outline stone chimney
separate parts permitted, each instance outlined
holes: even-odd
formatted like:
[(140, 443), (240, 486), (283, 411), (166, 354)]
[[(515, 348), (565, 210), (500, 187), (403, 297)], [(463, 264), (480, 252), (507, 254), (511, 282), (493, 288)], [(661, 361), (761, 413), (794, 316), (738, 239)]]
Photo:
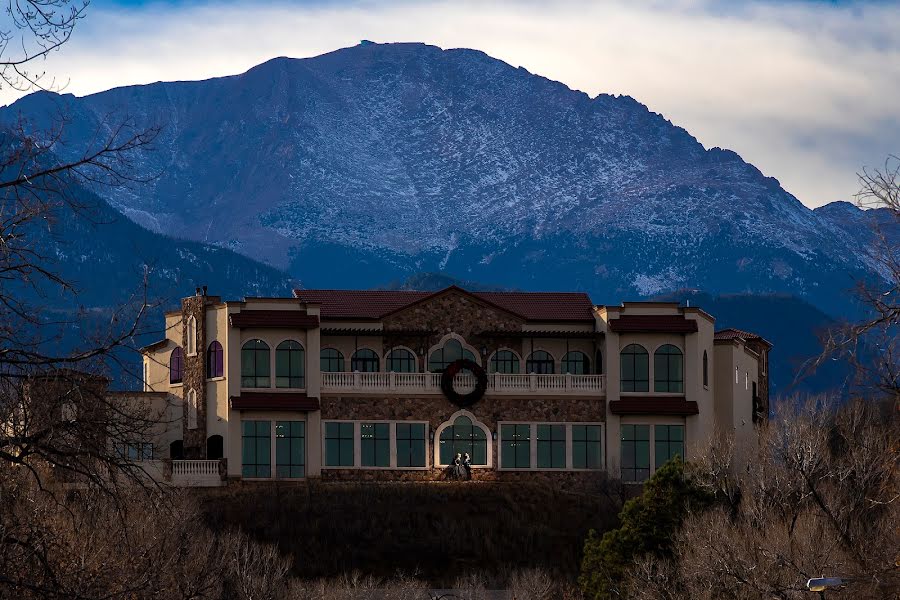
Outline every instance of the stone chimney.
[(182, 395), (184, 409), (182, 422), (184, 455), (186, 459), (206, 459), (207, 421), (206, 382), (206, 335), (205, 326), (206, 298), (205, 290), (197, 286), (195, 296), (182, 299), (182, 326), (183, 336), (182, 345), (184, 360)]

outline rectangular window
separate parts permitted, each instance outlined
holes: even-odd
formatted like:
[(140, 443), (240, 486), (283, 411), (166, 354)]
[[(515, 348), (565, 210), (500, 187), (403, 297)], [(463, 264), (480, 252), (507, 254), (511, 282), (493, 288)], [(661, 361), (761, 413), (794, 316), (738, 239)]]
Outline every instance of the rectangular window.
[(602, 469), (601, 425), (572, 425), (572, 447), (573, 469)]
[(426, 447), (425, 424), (421, 423), (396, 423), (396, 430), (397, 458), (397, 467), (426, 467)]
[(362, 466), (367, 467), (390, 467), (390, 436), (388, 423), (362, 423), (360, 427), (361, 461)]
[(303, 478), (305, 474), (305, 421), (278, 421), (275, 426), (276, 460), (276, 477), (281, 478)]
[(146, 461), (153, 460), (153, 444), (148, 442), (134, 442), (132, 443), (119, 443), (115, 444), (116, 452), (119, 458), (127, 460), (131, 462)]
[(669, 460), (677, 455), (684, 459), (684, 426), (680, 425), (654, 425), (655, 449), (655, 469), (659, 469)]
[(271, 478), (271, 421), (242, 421), (242, 476), (249, 478)]
[(621, 425), (621, 472), (622, 480), (626, 482), (642, 482), (649, 478), (650, 470), (649, 441), (649, 425)]
[(325, 466), (332, 467), (354, 467), (354, 424), (342, 422), (329, 422), (325, 424)]
[(562, 469), (566, 467), (566, 429), (565, 425), (559, 424), (537, 424), (537, 467), (543, 469)]
[(511, 469), (514, 468), (530, 468), (530, 425), (526, 424), (518, 424), (514, 425), (501, 425), (501, 468)]

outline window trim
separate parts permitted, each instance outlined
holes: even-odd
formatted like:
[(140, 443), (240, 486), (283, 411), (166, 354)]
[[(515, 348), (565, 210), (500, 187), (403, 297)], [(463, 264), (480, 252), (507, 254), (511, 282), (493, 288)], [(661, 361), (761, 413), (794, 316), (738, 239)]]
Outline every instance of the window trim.
[(582, 351), (577, 349), (569, 349), (560, 360), (560, 374), (566, 374), (567, 372), (563, 365), (567, 362), (572, 362), (565, 359), (572, 354), (581, 354), (587, 365), (587, 369), (583, 374), (571, 373), (574, 375), (587, 375), (594, 374), (594, 365), (592, 364), (592, 360), (588, 353)]
[[(181, 346), (177, 346), (169, 353), (168, 362), (167, 360), (169, 386), (172, 387), (183, 385), (184, 371), (184, 352)], [(172, 361), (176, 352), (178, 352), (179, 368), (179, 377), (177, 380), (173, 380), (172, 371)]]
[[(619, 382), (620, 394), (646, 394), (650, 393), (651, 387), (653, 380), (652, 366), (653, 366), (652, 356), (643, 344), (636, 342), (630, 342), (625, 344), (620, 348), (618, 353), (619, 363)], [(623, 357), (625, 349), (636, 345), (644, 351), (643, 355), (647, 356), (647, 378), (646, 380), (647, 386), (646, 390), (624, 390), (624, 385), (625, 379), (622, 372), (624, 363)], [(638, 381), (644, 383), (644, 379), (639, 379), (635, 378), (627, 381), (633, 381), (635, 388)], [(635, 357), (640, 354), (634, 354)]]
[[(290, 390), (305, 390), (307, 386), (307, 351), (304, 343), (297, 339), (293, 338), (285, 338), (277, 343), (274, 348), (274, 359), (271, 366), (274, 371), (271, 381), (275, 389)], [(281, 345), (291, 341), (299, 345), (299, 350), (302, 354), (301, 364), (302, 372), (300, 376), (302, 380), (302, 387), (297, 387), (288, 386), (286, 387), (280, 387), (277, 385), (278, 373), (278, 350)], [(281, 350), (286, 352), (297, 351), (297, 348)]]
[[(430, 440), (429, 433), (429, 422), (424, 420), (354, 419), (321, 419), (321, 444), (322, 470), (361, 471), (428, 471), (433, 467), (429, 458), (428, 445)], [(354, 455), (354, 464), (350, 466), (331, 466), (325, 464), (326, 441), (325, 430), (326, 423), (353, 423)], [(405, 467), (397, 466), (396, 424), (424, 424), (425, 458), (425, 466)], [(365, 424), (389, 424), (389, 446), (390, 466), (362, 466), (361, 437), (361, 425)]]
[[(386, 351), (382, 361), (384, 366), (384, 372), (409, 373), (419, 373), (419, 358), (416, 352), (407, 346), (401, 345), (390, 347), (387, 352)], [(390, 371), (390, 355), (396, 351), (406, 351), (411, 354), (414, 368), (414, 371)]]
[[(670, 394), (681, 395), (685, 395), (685, 364), (686, 362), (684, 350), (677, 345), (670, 342), (664, 342), (655, 348), (652, 355), (652, 379), (651, 377), (652, 389), (650, 393), (662, 395)], [(681, 391), (656, 391), (656, 385), (657, 381), (656, 362), (657, 352), (667, 346), (671, 346), (679, 351), (681, 359)], [(672, 383), (672, 379), (666, 379), (667, 387)], [(666, 357), (675, 355), (667, 353)], [(668, 370), (668, 357), (667, 359), (667, 372)]]
[(494, 450), (494, 441), (492, 432), (488, 426), (482, 422), (472, 413), (466, 410), (459, 410), (451, 415), (435, 429), (434, 434), (430, 439), (432, 440), (432, 451), (433, 461), (432, 463), (435, 468), (445, 468), (450, 465), (440, 463), (440, 437), (444, 430), (453, 425), (458, 417), (465, 416), (469, 418), (473, 425), (478, 427), (485, 433), (486, 439), (486, 451), (487, 465), (471, 465), (472, 469), (490, 469), (494, 468), (493, 458)]
[(443, 349), (445, 344), (452, 339), (458, 341), (461, 345), (464, 351), (468, 349), (475, 358), (475, 362), (480, 366), (483, 366), (482, 359), (478, 350), (472, 346), (468, 344), (464, 338), (458, 334), (452, 332), (445, 335), (434, 345), (430, 347), (424, 355), (425, 369), (426, 372), (435, 372), (430, 370), (431, 355), (438, 349)]
[[(209, 381), (224, 379), (225, 369), (225, 357), (224, 348), (219, 340), (213, 339), (208, 345), (205, 352), (206, 368), (206, 379)], [(214, 344), (218, 346), (218, 353), (221, 353), (222, 357), (222, 370), (220, 374), (210, 376), (211, 371), (210, 366), (212, 364), (211, 357), (211, 352)]]
[[(556, 359), (555, 355), (549, 350), (543, 347), (539, 346), (531, 349), (528, 355), (527, 355), (523, 364), (523, 374), (530, 375), (533, 371), (529, 369), (528, 364), (534, 354), (538, 352), (544, 352), (549, 356), (553, 366), (553, 371), (550, 373), (542, 373), (534, 372), (537, 375), (548, 374), (557, 374), (558, 361)], [(540, 361), (544, 363), (549, 361)]]
[[(367, 346), (363, 346), (354, 349), (353, 353), (350, 356), (350, 372), (357, 372), (353, 365), (356, 354), (363, 350), (367, 350), (373, 353), (377, 366), (377, 371), (358, 371), (359, 373), (370, 372), (383, 372), (382, 358), (380, 354), (373, 349)], [(362, 359), (366, 361), (371, 359)]]
[[(252, 337), (241, 342), (240, 351), (241, 355), (239, 360), (240, 368), (240, 389), (245, 390), (273, 389), (274, 381), (273, 372), (274, 374), (274, 363), (272, 353), (272, 347), (269, 340), (264, 339), (261, 337)], [(243, 372), (243, 354), (245, 346), (250, 343), (256, 341), (260, 341), (266, 346), (266, 350), (268, 354), (268, 375), (264, 376), (269, 379), (269, 386), (263, 386), (245, 387), (243, 384), (244, 377)], [(260, 375), (255, 375), (253, 379), (259, 379)], [(258, 351), (256, 348), (254, 352)]]
[(524, 367), (525, 362), (522, 358), (521, 355), (511, 348), (507, 347), (500, 347), (490, 354), (488, 356), (486, 362), (486, 368), (488, 373), (492, 375), (496, 373), (502, 375), (508, 374), (492, 370), (493, 361), (497, 354), (501, 352), (507, 351), (513, 354), (513, 355), (518, 362), (518, 374), (522, 374), (522, 370)]
[(186, 343), (185, 354), (187, 356), (197, 356), (197, 322), (193, 314), (186, 320), (186, 326), (185, 339)]
[[(606, 472), (608, 469), (606, 441), (606, 424), (601, 421), (565, 421), (532, 420), (528, 421), (497, 421), (497, 472), (584, 472), (591, 473)], [(530, 425), (530, 444), (531, 466), (527, 468), (516, 468), (502, 467), (502, 457), (503, 447), (502, 425)], [(537, 425), (563, 425), (565, 429), (565, 466), (561, 468), (541, 467), (537, 466)], [(601, 467), (596, 469), (582, 468), (574, 468), (573, 438), (572, 431), (572, 426), (598, 426), (600, 430)]]
[[(347, 372), (344, 370), (347, 366), (347, 360), (343, 352), (339, 349), (333, 346), (327, 346), (320, 348), (319, 363), (319, 369), (321, 373)], [(338, 354), (341, 368), (341, 370), (337, 371), (325, 371), (321, 369), (322, 353), (326, 350), (333, 350)], [(338, 356), (333, 358), (329, 358), (328, 360), (338, 360)]]
[[(682, 426), (682, 448), (683, 452), (682, 459), (687, 460), (685, 455), (688, 453), (688, 442), (687, 438), (688, 432), (687, 423), (684, 418), (674, 418), (670, 421), (666, 420), (658, 420), (658, 417), (649, 417), (645, 419), (621, 419), (619, 425), (619, 434), (617, 438), (619, 456), (618, 477), (624, 485), (642, 485), (652, 477), (661, 465), (656, 465), (655, 440), (656, 433), (655, 426)], [(649, 426), (649, 458), (650, 472), (647, 480), (641, 481), (623, 481), (622, 476), (621, 429), (621, 427), (628, 425), (645, 425)]]

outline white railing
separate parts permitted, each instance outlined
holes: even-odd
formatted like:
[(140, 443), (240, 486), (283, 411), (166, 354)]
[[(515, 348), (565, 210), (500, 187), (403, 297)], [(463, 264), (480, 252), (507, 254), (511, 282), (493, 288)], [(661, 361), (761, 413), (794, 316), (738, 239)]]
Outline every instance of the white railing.
[[(532, 393), (598, 395), (605, 392), (605, 375), (541, 374), (504, 374), (496, 373), (488, 375), (487, 393), (500, 394), (527, 394)], [(321, 381), (322, 389), (328, 391), (422, 393), (440, 393), (441, 373), (395, 373), (323, 372)], [(474, 389), (476, 381), (474, 375), (462, 373), (456, 376), (454, 388), (461, 393), (466, 393)]]
[(219, 486), (224, 485), (220, 472), (220, 460), (172, 460), (172, 484), (176, 486), (189, 487), (202, 487)]
[(203, 476), (210, 475), (219, 476), (219, 460), (173, 460), (172, 465), (173, 476)]

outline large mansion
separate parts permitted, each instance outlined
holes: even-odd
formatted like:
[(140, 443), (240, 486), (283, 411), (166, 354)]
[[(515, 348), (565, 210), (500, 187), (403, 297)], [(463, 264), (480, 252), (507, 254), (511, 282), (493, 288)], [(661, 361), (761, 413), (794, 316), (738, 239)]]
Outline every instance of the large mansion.
[(199, 291), (182, 301), (180, 310), (166, 314), (166, 338), (144, 348), (144, 393), (137, 395), (168, 405), (169, 417), (156, 440), (133, 440), (137, 457), (172, 464), (168, 477), (218, 484), (228, 480), (436, 480), (448, 477), (458, 456), (468, 457), (470, 477), (477, 480), (515, 480), (537, 476), (566, 486), (586, 484), (603, 472), (630, 482), (641, 482), (675, 454), (687, 458), (717, 430), (733, 434), (738, 444), (753, 443), (756, 425), (768, 412), (767, 355), (771, 345), (757, 335), (733, 329), (715, 332), (714, 318), (700, 309), (671, 303), (627, 302), (619, 306), (597, 306), (583, 293), (477, 292), (451, 287), (437, 292), (395, 291), (295, 290), (293, 298), (253, 298), (232, 302)]

